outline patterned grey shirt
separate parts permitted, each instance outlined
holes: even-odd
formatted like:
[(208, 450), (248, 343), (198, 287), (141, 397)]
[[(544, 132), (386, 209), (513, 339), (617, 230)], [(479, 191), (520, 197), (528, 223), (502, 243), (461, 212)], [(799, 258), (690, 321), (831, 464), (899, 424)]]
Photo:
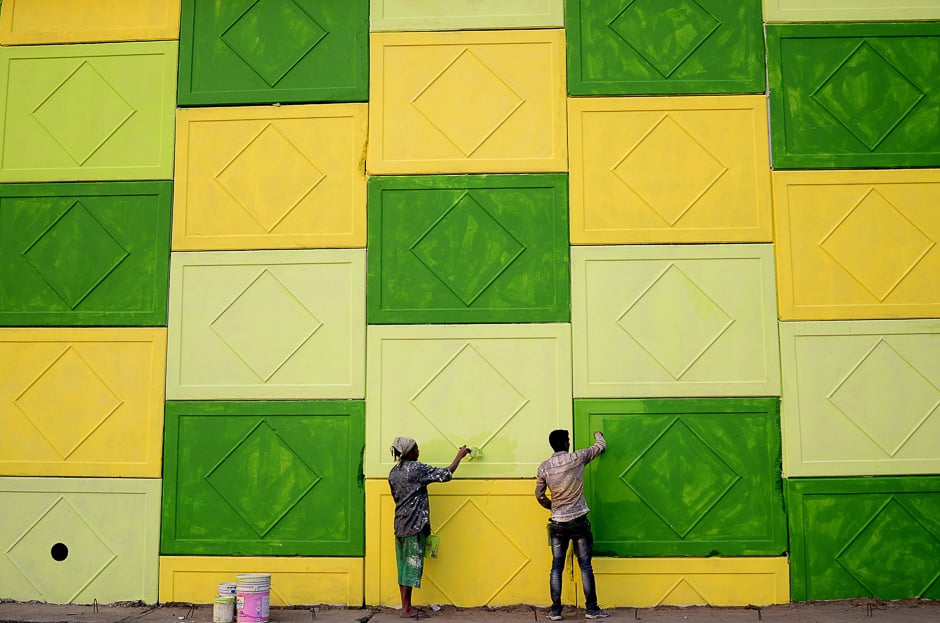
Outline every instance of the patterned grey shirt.
[(434, 482), (446, 482), (452, 479), (453, 473), (447, 468), (438, 468), (416, 461), (406, 461), (402, 460), (390, 470), (388, 478), (392, 496), (396, 504), (394, 524), (395, 536), (401, 538), (420, 533), (430, 522), (429, 502), (427, 484)]
[[(587, 514), (589, 510), (584, 497), (583, 488), (583, 478), (584, 466), (603, 452), (606, 448), (606, 442), (602, 435), (597, 435), (592, 446), (573, 452), (558, 451), (547, 460), (541, 463), (537, 472), (536, 498), (543, 507), (551, 509), (551, 519), (555, 521), (568, 522)], [(551, 493), (551, 500), (546, 495), (546, 487)]]

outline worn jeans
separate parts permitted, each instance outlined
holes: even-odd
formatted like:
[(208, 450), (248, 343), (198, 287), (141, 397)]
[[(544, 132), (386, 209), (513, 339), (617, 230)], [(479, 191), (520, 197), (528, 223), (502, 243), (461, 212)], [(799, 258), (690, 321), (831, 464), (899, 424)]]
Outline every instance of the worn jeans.
[(562, 574), (564, 569), (565, 561), (570, 541), (572, 543), (574, 552), (581, 570), (582, 582), (586, 601), (585, 606), (587, 610), (598, 610), (595, 582), (591, 559), (591, 554), (593, 546), (593, 537), (590, 523), (585, 515), (568, 522), (561, 522), (551, 521), (549, 525), (549, 533), (553, 559), (550, 577), (550, 594), (552, 602), (552, 609), (558, 612), (561, 608)]

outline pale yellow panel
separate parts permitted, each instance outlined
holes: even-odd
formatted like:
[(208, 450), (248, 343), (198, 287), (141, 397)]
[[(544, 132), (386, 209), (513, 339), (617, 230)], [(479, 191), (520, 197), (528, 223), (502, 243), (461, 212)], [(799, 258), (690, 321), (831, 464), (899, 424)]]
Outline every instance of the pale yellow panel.
[(271, 573), (270, 604), (274, 606), (325, 604), (361, 606), (363, 598), (363, 558), (250, 557), (164, 556), (160, 558), (159, 601), (164, 602), (212, 603), (221, 582), (236, 582), (236, 574), (255, 573)]
[[(707, 605), (712, 606), (758, 606), (788, 603), (790, 596), (788, 563), (786, 558), (645, 558), (622, 559), (594, 557), (593, 563), (599, 602), (606, 607), (638, 607)], [(578, 603), (584, 604), (583, 591), (578, 586)]]
[(765, 96), (716, 96), (704, 97), (569, 98), (568, 103), (570, 163), (570, 223), (572, 244), (739, 242), (770, 242), (772, 238), (770, 175), (766, 102)]
[(180, 0), (4, 0), (0, 9), (0, 44), (6, 45), (151, 40), (170, 40), (179, 38)]
[(565, 120), (565, 41), (563, 29), (422, 33), (383, 33), (371, 35), (369, 173), (388, 174), (566, 171), (567, 167)]
[(784, 390), (782, 404), (782, 422), (784, 447), (783, 466), (787, 476), (837, 476), (935, 474), (940, 472), (940, 340), (940, 321), (936, 320), (874, 321), (783, 322), (780, 327)]
[(940, 209), (940, 170), (777, 172), (773, 173), (780, 318), (786, 320), (807, 320), (933, 318), (940, 317)]
[(574, 391), (576, 397), (619, 398), (727, 396), (774, 396), (780, 393), (779, 359), (772, 245), (766, 244), (729, 244), (725, 245), (658, 245), (588, 246), (572, 248), (572, 326), (574, 369)]
[[(413, 600), (416, 605), (451, 604), (462, 607), (522, 604), (550, 605), (549, 584), (551, 553), (547, 538), (548, 512), (537, 503), (534, 496), (535, 480), (528, 480), (461, 480), (429, 485), (432, 530), (442, 538), (438, 559), (426, 559), (422, 586), (414, 591)], [(365, 595), (367, 604), (391, 606), (400, 606), (393, 525), (395, 507), (387, 480), (366, 480), (366, 524)], [(563, 601), (571, 605), (576, 597), (571, 573), (566, 573), (563, 582)], [(569, 553), (566, 569), (571, 570), (572, 560)]]
[(369, 326), (368, 331), (368, 358), (366, 408), (367, 428), (364, 470), (367, 477), (385, 477), (393, 464), (388, 448), (396, 436), (406, 435), (417, 439), (424, 462), (448, 465), (461, 444), (480, 450), (475, 457), (461, 465), (458, 478), (533, 478), (539, 463), (549, 455), (548, 434), (555, 429), (572, 427), (570, 325), (562, 324)]
[(367, 104), (326, 104), (294, 106), (180, 109), (177, 116), (173, 243), (174, 250), (324, 248), (366, 247), (366, 181), (364, 163), (367, 128)]
[(450, 30), (510, 28), (564, 27), (564, 0), (372, 0), (370, 7), (370, 30), (377, 31)]
[(365, 250), (322, 249), (318, 250), (173, 253), (171, 260), (167, 378), (167, 398), (175, 399), (361, 399), (365, 391)]
[(161, 476), (166, 328), (61, 328), (23, 329), (0, 329), (0, 414), (5, 432), (0, 437), (0, 475), (41, 476), (136, 477), (157, 478)]
[(940, 0), (763, 0), (765, 21), (770, 22), (808, 22), (893, 21), (932, 20), (940, 19)]

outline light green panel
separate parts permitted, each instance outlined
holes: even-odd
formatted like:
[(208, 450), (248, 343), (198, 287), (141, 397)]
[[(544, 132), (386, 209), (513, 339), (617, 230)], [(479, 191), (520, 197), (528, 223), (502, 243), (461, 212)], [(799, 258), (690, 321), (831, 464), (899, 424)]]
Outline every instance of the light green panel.
[(3, 597), (20, 601), (35, 600), (53, 603), (110, 603), (118, 601), (157, 602), (160, 511), (160, 479), (0, 478), (0, 504), (4, 517), (0, 527), (0, 591)]
[(365, 475), (370, 478), (385, 478), (393, 464), (388, 448), (396, 436), (407, 435), (418, 440), (422, 461), (437, 465), (449, 465), (460, 445), (479, 448), (482, 452), (463, 463), (457, 476), (464, 478), (533, 478), (539, 463), (552, 453), (547, 440), (552, 429), (572, 427), (570, 333), (569, 324), (516, 324), (512, 325), (392, 325), (368, 327)]
[(351, 399), (364, 397), (365, 345), (365, 249), (357, 250), (329, 250), (172, 253), (171, 261), (167, 388), (167, 399)]
[(830, 476), (932, 474), (940, 472), (940, 377), (940, 320), (885, 320), (879, 321), (780, 322), (783, 395), (782, 409), (784, 452), (784, 471), (787, 476)]
[(936, 0), (763, 0), (765, 22), (813, 22), (888, 21), (934, 20), (940, 19), (940, 1)]
[(0, 100), (0, 182), (94, 180), (163, 180), (172, 178), (174, 124), (178, 44), (173, 42), (0, 47), (0, 83), (5, 87)]
[(529, 28), (564, 27), (564, 9), (563, 0), (449, 0), (445, 2), (438, 0), (373, 0), (371, 4), (370, 31), (479, 30), (502, 28)]
[(780, 390), (773, 247), (767, 244), (725, 245), (574, 247), (572, 251), (572, 329), (575, 396), (604, 398), (708, 396), (776, 396)]

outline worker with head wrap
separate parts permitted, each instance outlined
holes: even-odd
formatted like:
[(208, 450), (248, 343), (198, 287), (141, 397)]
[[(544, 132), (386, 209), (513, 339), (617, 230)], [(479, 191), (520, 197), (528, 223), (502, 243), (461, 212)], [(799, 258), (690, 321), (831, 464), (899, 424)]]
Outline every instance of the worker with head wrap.
[(390, 471), (388, 478), (392, 496), (396, 504), (394, 523), (398, 575), (402, 604), (400, 616), (404, 618), (418, 617), (419, 611), (413, 608), (411, 602), (413, 588), (420, 588), (427, 537), (431, 534), (429, 501), (427, 487), (429, 483), (450, 481), (461, 460), (471, 452), (465, 445), (460, 447), (452, 463), (447, 468), (436, 468), (418, 461), (419, 449), (416, 440), (406, 437), (396, 437), (390, 449), (396, 462)]

